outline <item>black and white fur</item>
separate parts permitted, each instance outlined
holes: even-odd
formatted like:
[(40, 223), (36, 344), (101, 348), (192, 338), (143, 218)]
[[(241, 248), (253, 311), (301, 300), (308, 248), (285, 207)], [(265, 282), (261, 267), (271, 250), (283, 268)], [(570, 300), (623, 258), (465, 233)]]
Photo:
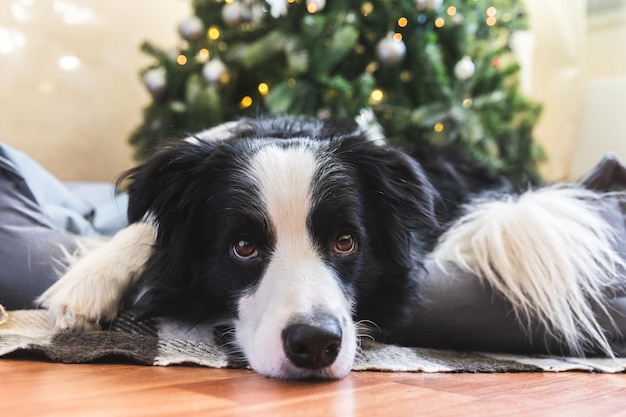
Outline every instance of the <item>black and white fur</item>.
[[(550, 187), (514, 195), (504, 180), (473, 164), (418, 152), (411, 155), (370, 140), (358, 129), (287, 117), (230, 122), (168, 147), (125, 175), (130, 199), (128, 213), (131, 224), (107, 242), (83, 254), (57, 283), (39, 298), (60, 330), (91, 330), (114, 318), (124, 299), (130, 300), (131, 308), (145, 316), (166, 317), (193, 324), (205, 323), (228, 324), (234, 327), (234, 341), (253, 369), (266, 376), (282, 378), (341, 378), (349, 372), (358, 349), (361, 324), (369, 323), (378, 328), (377, 336), (390, 342), (407, 343), (414, 339), (397, 334), (397, 328), (410, 329), (419, 305), (429, 296), (420, 292), (428, 260), (435, 259), (442, 268), (451, 265), (477, 277), (507, 302), (523, 328), (539, 326), (567, 352), (613, 354), (603, 327), (598, 321), (598, 311), (606, 313), (607, 288), (616, 288), (626, 265), (614, 248), (616, 237), (594, 205), (600, 194), (574, 187)], [(525, 350), (546, 351), (545, 340), (530, 340)]]

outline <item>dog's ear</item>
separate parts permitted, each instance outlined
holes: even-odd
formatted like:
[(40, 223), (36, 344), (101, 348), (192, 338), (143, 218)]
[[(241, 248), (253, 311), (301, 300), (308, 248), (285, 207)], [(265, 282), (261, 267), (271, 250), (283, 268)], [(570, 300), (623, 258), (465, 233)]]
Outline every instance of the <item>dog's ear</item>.
[(400, 271), (412, 268), (421, 263), (423, 259), (413, 259), (414, 253), (424, 253), (430, 249), (439, 233), (440, 226), (435, 213), (435, 208), (439, 196), (418, 163), (413, 159), (395, 148), (382, 146), (369, 142), (348, 139), (342, 142), (344, 161), (356, 169), (365, 199), (367, 228), (373, 248), (388, 269)]
[(142, 164), (129, 170), (121, 176), (117, 183), (119, 188), (129, 192), (129, 201), (127, 214), (129, 223), (140, 221), (148, 215), (153, 215), (158, 219), (167, 212), (171, 212), (176, 206), (180, 206), (182, 194), (193, 172), (197, 170), (201, 163), (209, 157), (216, 147), (215, 142), (200, 140), (185, 140), (174, 143), (159, 151)]
[(196, 315), (204, 317), (205, 301), (207, 309), (225, 304), (218, 299), (210, 299), (203, 290), (206, 284), (198, 272), (198, 259), (197, 252), (206, 248), (201, 242), (204, 230), (199, 217), (203, 211), (197, 208), (209, 199), (213, 182), (217, 182), (221, 167), (215, 165), (215, 159), (223, 142), (204, 140), (188, 140), (175, 143), (154, 154), (144, 163), (130, 170), (120, 179), (122, 187), (127, 190), (129, 195), (128, 218), (130, 222), (148, 220), (157, 224), (157, 234), (151, 257), (139, 279), (143, 281), (140, 293), (130, 295), (129, 299), (135, 312), (144, 317), (169, 316), (195, 320)]

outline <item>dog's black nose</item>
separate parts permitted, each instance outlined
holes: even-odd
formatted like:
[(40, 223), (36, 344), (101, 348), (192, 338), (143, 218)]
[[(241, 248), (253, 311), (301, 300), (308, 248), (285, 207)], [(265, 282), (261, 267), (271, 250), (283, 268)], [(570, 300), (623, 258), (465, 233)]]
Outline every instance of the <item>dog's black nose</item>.
[(318, 369), (329, 366), (334, 362), (338, 355), (341, 348), (342, 333), (339, 323), (335, 320), (321, 327), (305, 324), (292, 324), (285, 328), (282, 333), (283, 345), (284, 352), (294, 365), (301, 368)]

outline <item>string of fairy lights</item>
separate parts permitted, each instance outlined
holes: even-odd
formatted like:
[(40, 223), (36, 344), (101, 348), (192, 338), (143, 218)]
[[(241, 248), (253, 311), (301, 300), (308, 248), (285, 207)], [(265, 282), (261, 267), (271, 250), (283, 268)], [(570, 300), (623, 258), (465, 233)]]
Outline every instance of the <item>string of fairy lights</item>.
[[(179, 66), (187, 66), (191, 60), (203, 65), (201, 73), (204, 81), (211, 85), (225, 85), (232, 82), (227, 67), (216, 53), (212, 54), (211, 49), (215, 48), (219, 52), (227, 49), (227, 45), (221, 41), (222, 29), (215, 25), (205, 28), (201, 18), (192, 16), (181, 23), (178, 28), (180, 36), (186, 41), (199, 43), (204, 37), (208, 45), (201, 48), (192, 57), (181, 52), (176, 54), (174, 59)], [(401, 63), (406, 53), (406, 46), (401, 32), (411, 24), (407, 16), (399, 16), (395, 21), (395, 26), (399, 29), (390, 31), (387, 36), (379, 41), (376, 48), (377, 61), (370, 62), (363, 70), (371, 75), (382, 65), (395, 65)], [(222, 10), (222, 19), (227, 28), (242, 24), (250, 25), (263, 19), (268, 10), (250, 0), (215, 0), (224, 3)], [(455, 6), (443, 7), (443, 0), (414, 0), (418, 11), (435, 11), (441, 14), (431, 22), (439, 30), (449, 24), (462, 24), (464, 17)], [(295, 3), (306, 2), (306, 10), (310, 15), (323, 11), (327, 0), (275, 0), (270, 2), (272, 7), (271, 13), (274, 17), (287, 14), (287, 4), (279, 3)], [(166, 86), (166, 76), (164, 68), (154, 68), (144, 72), (143, 81), (147, 89), (155, 96), (162, 93)], [(256, 92), (245, 95), (239, 100), (239, 108), (244, 109), (254, 105), (254, 96), (266, 97), (270, 92), (271, 87), (268, 81), (262, 81), (256, 87)], [(499, 14), (495, 6), (489, 6), (484, 13), (484, 24), (491, 28), (500, 21), (507, 22), (513, 18), (510, 12)], [(460, 80), (466, 80), (473, 76), (476, 67), (469, 56), (461, 59), (454, 68), (455, 74)], [(385, 99), (385, 92), (376, 86), (371, 92), (369, 99), (371, 105), (382, 103)], [(360, 11), (365, 18), (376, 10), (370, 1), (365, 1), (361, 4)], [(399, 77), (404, 82), (410, 82), (415, 76), (409, 71), (401, 71)], [(442, 132), (445, 126), (439, 122), (433, 126), (434, 132)], [(423, 25), (426, 21), (426, 14), (418, 14), (417, 23)], [(288, 85), (293, 88), (297, 82), (296, 78), (288, 78)], [(471, 99), (467, 98), (463, 100), (463, 107), (471, 106)]]

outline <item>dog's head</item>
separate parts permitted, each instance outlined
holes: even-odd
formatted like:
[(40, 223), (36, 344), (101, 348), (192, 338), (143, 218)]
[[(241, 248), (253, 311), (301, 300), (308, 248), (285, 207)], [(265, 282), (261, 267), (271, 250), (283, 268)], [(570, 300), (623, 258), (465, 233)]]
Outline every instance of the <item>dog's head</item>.
[(155, 155), (151, 160), (129, 172), (129, 221), (139, 221), (148, 216), (159, 226), (155, 250), (140, 281), (145, 288), (137, 306), (153, 315), (171, 316), (198, 322), (231, 318), (235, 326), (235, 340), (253, 369), (267, 376), (286, 378), (340, 378), (350, 371), (357, 349), (358, 338), (355, 320), (366, 319), (382, 325), (398, 316), (412, 285), (412, 271), (420, 268), (421, 245), (436, 224), (433, 212), (434, 192), (417, 164), (399, 151), (369, 142), (359, 134), (318, 123), (290, 119), (241, 122), (177, 144)]

